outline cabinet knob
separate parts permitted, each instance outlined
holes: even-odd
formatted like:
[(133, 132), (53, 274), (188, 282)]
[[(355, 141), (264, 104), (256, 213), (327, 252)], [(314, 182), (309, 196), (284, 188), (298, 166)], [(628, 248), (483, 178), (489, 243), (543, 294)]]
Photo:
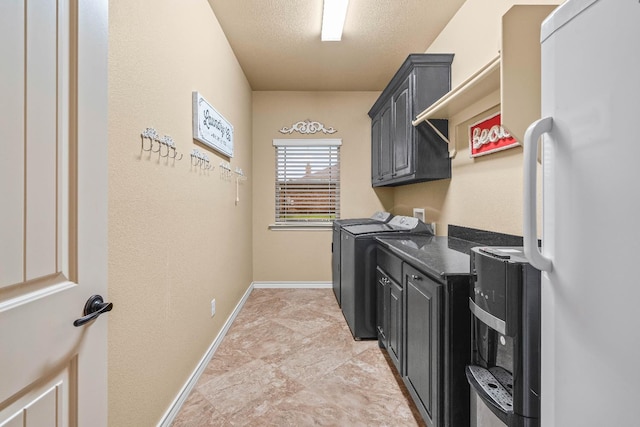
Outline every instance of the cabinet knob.
[(411, 277), (414, 280), (422, 280), (422, 277), (417, 275), (412, 274)]

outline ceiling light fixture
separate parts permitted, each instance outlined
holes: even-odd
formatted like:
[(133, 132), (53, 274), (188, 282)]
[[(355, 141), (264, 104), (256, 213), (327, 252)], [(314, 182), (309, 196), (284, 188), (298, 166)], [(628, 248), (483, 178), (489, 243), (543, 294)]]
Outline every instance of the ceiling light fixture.
[(324, 41), (340, 41), (341, 39), (349, 1), (347, 0), (324, 0), (323, 9), (321, 40)]

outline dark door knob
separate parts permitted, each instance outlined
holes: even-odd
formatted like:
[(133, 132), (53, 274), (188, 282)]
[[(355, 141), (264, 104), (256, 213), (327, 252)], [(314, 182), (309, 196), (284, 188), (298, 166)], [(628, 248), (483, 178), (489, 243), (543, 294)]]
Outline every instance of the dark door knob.
[(96, 318), (102, 314), (112, 310), (114, 304), (110, 303), (105, 303), (101, 295), (92, 295), (87, 301), (84, 307), (83, 312), (84, 316), (74, 321), (73, 324), (76, 328), (77, 327), (81, 326), (91, 321)]

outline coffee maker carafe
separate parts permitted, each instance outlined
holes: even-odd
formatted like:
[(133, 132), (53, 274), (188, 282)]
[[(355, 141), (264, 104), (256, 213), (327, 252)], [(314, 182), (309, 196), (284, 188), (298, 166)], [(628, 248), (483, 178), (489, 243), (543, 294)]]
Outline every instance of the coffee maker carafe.
[[(471, 250), (471, 295), (468, 303), (472, 314), (472, 345), (471, 365), (466, 367), (466, 375), (471, 388), (500, 421), (510, 427), (538, 427), (540, 423), (540, 272), (527, 263), (521, 247), (476, 247)], [(484, 426), (478, 416), (478, 427), (488, 427), (488, 421)]]

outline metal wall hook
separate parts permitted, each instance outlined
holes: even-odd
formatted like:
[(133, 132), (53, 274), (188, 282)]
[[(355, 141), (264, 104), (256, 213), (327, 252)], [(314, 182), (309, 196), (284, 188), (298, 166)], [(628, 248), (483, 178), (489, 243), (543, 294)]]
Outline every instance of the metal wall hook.
[(239, 184), (247, 179), (242, 169), (238, 167), (237, 166), (235, 170), (236, 178), (236, 195), (235, 204), (238, 205), (240, 201), (240, 197)]
[(236, 167), (235, 172), (237, 176), (238, 177), (236, 177), (239, 182), (245, 181), (247, 178), (244, 173), (242, 169), (238, 167)]
[[(152, 128), (146, 128), (141, 134), (142, 143), (141, 147), (142, 151), (147, 151), (151, 152), (154, 151), (153, 148), (153, 142), (157, 137), (158, 135), (156, 130)], [(145, 148), (145, 140), (146, 140), (150, 141), (148, 142), (149, 148)]]
[[(170, 150), (172, 150), (173, 154), (172, 156), (169, 156), (169, 158), (177, 160), (181, 160), (183, 158), (183, 154), (182, 153), (178, 153), (175, 147), (174, 145), (174, 147), (170, 147)], [(179, 157), (176, 156), (179, 154)]]
[(143, 138), (145, 138), (153, 140), (158, 138), (158, 134), (156, 130), (153, 128), (146, 128), (141, 134)]
[(149, 140), (148, 144), (149, 148), (145, 148), (145, 140), (147, 140), (148, 139), (143, 136), (141, 138), (141, 147), (142, 151), (151, 151), (152, 147), (152, 140)]
[(175, 144), (174, 139), (167, 135), (165, 135), (160, 139), (158, 141), (163, 144), (169, 148), (175, 148)]
[[(169, 157), (169, 152), (170, 148), (164, 144), (162, 143), (160, 143), (159, 154), (160, 157)], [(164, 156), (162, 153), (162, 149), (163, 145), (166, 149), (166, 153)]]

